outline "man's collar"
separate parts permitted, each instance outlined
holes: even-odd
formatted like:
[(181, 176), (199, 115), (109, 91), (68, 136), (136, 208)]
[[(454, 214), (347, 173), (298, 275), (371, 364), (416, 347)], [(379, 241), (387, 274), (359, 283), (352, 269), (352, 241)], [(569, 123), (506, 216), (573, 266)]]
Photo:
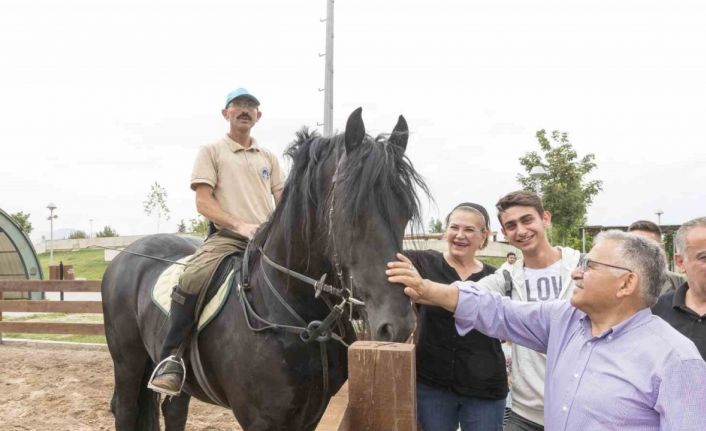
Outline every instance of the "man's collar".
[(245, 151), (260, 151), (260, 148), (255, 138), (250, 136), (251, 143), (250, 147), (245, 147), (231, 138), (230, 136), (226, 134), (225, 139), (228, 144), (230, 149), (234, 152)]
[[(599, 335), (591, 338), (603, 338), (610, 335), (610, 340), (636, 327), (641, 326), (649, 321), (652, 315), (651, 308), (648, 307), (641, 309), (626, 319), (611, 327)], [(585, 314), (579, 320), (583, 325), (589, 337), (591, 337), (591, 325), (590, 316)]]

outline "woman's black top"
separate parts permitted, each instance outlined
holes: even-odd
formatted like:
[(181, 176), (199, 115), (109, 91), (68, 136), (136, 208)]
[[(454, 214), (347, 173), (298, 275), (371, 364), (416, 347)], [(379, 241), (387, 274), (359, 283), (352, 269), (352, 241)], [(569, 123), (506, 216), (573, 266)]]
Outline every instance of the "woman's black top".
[[(431, 386), (449, 390), (463, 396), (491, 399), (504, 399), (508, 392), (508, 381), (504, 354), (499, 339), (487, 337), (474, 329), (464, 336), (457, 334), (453, 313), (436, 306), (420, 305), (418, 339), (416, 348), (417, 374), (418, 381)], [(432, 250), (405, 251), (422, 277), (437, 282), (449, 284), (461, 280), (455, 269), (451, 267), (440, 252)], [(477, 281), (495, 272), (495, 268), (483, 263), (483, 269), (463, 281)]]

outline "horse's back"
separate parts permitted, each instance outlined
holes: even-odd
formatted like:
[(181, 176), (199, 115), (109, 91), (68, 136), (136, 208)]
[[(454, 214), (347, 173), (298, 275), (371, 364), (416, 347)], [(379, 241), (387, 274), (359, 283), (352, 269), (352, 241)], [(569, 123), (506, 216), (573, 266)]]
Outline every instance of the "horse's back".
[[(121, 297), (125, 294), (134, 294), (139, 290), (144, 282), (149, 280), (150, 276), (159, 275), (171, 263), (167, 261), (175, 261), (193, 253), (198, 245), (198, 240), (194, 238), (187, 238), (169, 234), (158, 234), (148, 236), (136, 241), (126, 248), (125, 253), (119, 253), (108, 266), (104, 274), (102, 284), (102, 293), (104, 302), (111, 301), (111, 298)], [(146, 256), (151, 256), (159, 259), (152, 259)], [(144, 256), (140, 256), (132, 253), (137, 253)]]

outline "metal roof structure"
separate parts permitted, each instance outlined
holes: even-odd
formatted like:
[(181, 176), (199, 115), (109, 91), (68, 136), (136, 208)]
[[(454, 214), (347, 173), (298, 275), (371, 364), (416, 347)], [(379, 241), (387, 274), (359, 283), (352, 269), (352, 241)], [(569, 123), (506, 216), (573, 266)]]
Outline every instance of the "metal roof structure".
[(0, 279), (35, 279), (40, 280), (43, 278), (42, 269), (33, 246), (29, 238), (21, 230), (15, 221), (7, 213), (0, 209)]

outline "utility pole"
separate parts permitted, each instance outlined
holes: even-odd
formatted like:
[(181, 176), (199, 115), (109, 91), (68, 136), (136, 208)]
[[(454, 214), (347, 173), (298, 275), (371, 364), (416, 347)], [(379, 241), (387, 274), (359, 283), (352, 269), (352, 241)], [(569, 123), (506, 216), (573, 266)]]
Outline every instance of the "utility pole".
[(332, 135), (333, 127), (333, 62), (334, 46), (333, 42), (334, 12), (334, 0), (327, 0), (326, 34), (325, 70), (324, 105), (324, 136), (328, 137)]

